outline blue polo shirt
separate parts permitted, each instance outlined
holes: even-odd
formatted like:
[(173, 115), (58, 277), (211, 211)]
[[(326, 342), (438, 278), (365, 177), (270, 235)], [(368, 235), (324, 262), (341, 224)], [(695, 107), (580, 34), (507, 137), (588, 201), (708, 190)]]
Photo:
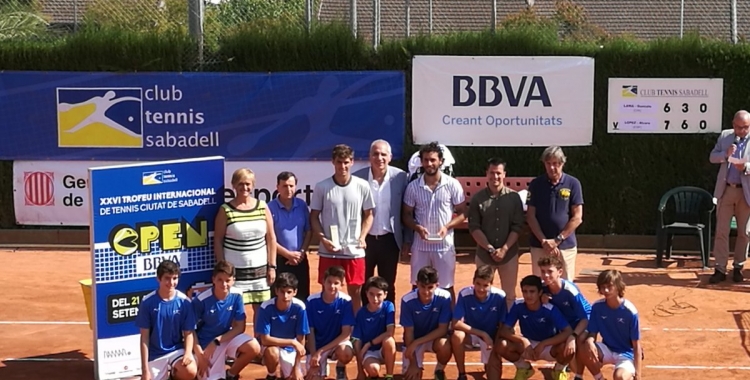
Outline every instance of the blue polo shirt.
[[(564, 172), (559, 182), (553, 185), (545, 173), (531, 181), (528, 188), (527, 205), (535, 207), (535, 216), (545, 237), (550, 240), (558, 236), (568, 222), (571, 216), (570, 208), (575, 205), (582, 205), (583, 201), (581, 185), (578, 179)], [(558, 245), (558, 249), (569, 249), (577, 246), (576, 235), (573, 233)], [(531, 233), (530, 242), (531, 247), (541, 248), (541, 242)]]
[[(309, 212), (307, 204), (301, 198), (294, 197), (291, 209), (286, 209), (282, 203), (277, 198), (268, 203), (268, 208), (271, 212), (274, 225), (274, 229), (278, 244), (290, 251), (300, 251), (303, 243), (306, 232), (310, 231)], [(277, 260), (281, 262), (285, 259), (279, 254)]]

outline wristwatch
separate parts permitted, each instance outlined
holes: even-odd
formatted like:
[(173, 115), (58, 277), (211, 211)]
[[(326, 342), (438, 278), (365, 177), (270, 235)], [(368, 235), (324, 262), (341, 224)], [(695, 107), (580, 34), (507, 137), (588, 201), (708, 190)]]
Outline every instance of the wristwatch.
[(269, 264), (267, 267), (269, 268), (267, 269), (274, 269), (274, 270), (278, 268), (276, 267), (278, 266)]
[(214, 339), (213, 342), (217, 347), (220, 346), (220, 341), (218, 339)]
[(487, 249), (487, 251), (491, 254), (492, 254), (497, 250), (494, 247), (490, 245)]
[(555, 242), (559, 244), (561, 242), (565, 240), (563, 236), (561, 235), (563, 234), (559, 234), (554, 240), (555, 240)]

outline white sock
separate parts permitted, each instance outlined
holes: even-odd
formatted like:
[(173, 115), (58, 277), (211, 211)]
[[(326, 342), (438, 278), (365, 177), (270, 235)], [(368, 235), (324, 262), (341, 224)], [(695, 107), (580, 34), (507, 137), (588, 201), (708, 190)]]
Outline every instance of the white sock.
[(515, 367), (521, 369), (529, 369), (531, 368), (531, 364), (527, 361), (523, 359), (520, 359), (516, 362), (514, 362)]
[(567, 366), (556, 362), (554, 366), (554, 370), (557, 371), (561, 371), (565, 369), (566, 367)]
[(438, 362), (435, 367), (436, 372), (437, 371), (440, 370), (444, 370), (445, 366), (444, 364)]
[(604, 378), (603, 374), (601, 372), (593, 377), (595, 378), (593, 379), (598, 380), (603, 380)]

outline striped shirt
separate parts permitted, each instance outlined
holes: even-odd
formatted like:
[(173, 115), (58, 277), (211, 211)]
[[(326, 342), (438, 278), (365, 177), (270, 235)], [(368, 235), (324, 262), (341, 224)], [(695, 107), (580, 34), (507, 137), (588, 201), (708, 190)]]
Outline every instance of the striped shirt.
[[(459, 181), (445, 174), (441, 174), (439, 182), (433, 192), (425, 183), (422, 176), (408, 184), (404, 197), (404, 205), (414, 208), (416, 223), (428, 229), (430, 234), (437, 234), (441, 228), (452, 220), (454, 206), (465, 203), (465, 197), (463, 189)], [(412, 249), (417, 251), (441, 252), (450, 250), (454, 243), (454, 232), (451, 228), (443, 240), (434, 242), (423, 240), (419, 234), (415, 233)]]
[(266, 242), (267, 225), (266, 218), (266, 202), (257, 199), (256, 207), (250, 210), (239, 210), (228, 203), (222, 204), (222, 210), (226, 213), (227, 223), (223, 244), (225, 259), (236, 267), (236, 279), (235, 286), (243, 292), (244, 303), (260, 303), (271, 298), (270, 288), (266, 280), (268, 260), (268, 254)]

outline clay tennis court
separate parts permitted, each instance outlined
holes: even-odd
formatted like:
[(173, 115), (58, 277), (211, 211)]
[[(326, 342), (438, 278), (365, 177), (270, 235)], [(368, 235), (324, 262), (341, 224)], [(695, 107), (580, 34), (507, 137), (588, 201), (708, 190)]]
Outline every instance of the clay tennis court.
[[(720, 286), (706, 286), (705, 281), (710, 272), (702, 272), (698, 258), (668, 260), (669, 269), (655, 269), (653, 256), (602, 254), (579, 254), (577, 282), (589, 301), (596, 300), (595, 281), (598, 270), (615, 268), (623, 271), (628, 285), (626, 297), (633, 301), (640, 312), (645, 359), (643, 379), (737, 379), (750, 377), (750, 281), (741, 286), (728, 282)], [(0, 306), (0, 379), (93, 379), (93, 345), (79, 280), (90, 277), (90, 255), (88, 251), (41, 251), (0, 249), (0, 277), (5, 285), (3, 300)], [(472, 256), (461, 255), (456, 277), (460, 286), (469, 285), (474, 268)], [(468, 352), (467, 356), (468, 372), (477, 379), (482, 378), (478, 352)], [(241, 375), (246, 379), (263, 379), (266, 373), (263, 367), (251, 364)], [(408, 266), (401, 264), (397, 291), (399, 298), (408, 287)], [(520, 277), (530, 273), (530, 259), (528, 253), (521, 256)], [(503, 368), (503, 379), (513, 379), (514, 368), (506, 362)], [(449, 380), (457, 377), (456, 366), (451, 363), (446, 369)], [(433, 379), (433, 365), (426, 365), (425, 379)], [(350, 379), (355, 379), (356, 370), (353, 362), (348, 368)], [(544, 379), (543, 368), (538, 367), (533, 379)], [(312, 272), (316, 273), (317, 257), (310, 257)], [(604, 375), (611, 380), (611, 366), (606, 366)], [(434, 363), (434, 354), (427, 354), (426, 362)], [(397, 327), (397, 341), (401, 341), (401, 329)], [(400, 373), (400, 353), (395, 372)], [(319, 285), (313, 284), (313, 291), (319, 290)], [(586, 379), (593, 379), (587, 372)]]

